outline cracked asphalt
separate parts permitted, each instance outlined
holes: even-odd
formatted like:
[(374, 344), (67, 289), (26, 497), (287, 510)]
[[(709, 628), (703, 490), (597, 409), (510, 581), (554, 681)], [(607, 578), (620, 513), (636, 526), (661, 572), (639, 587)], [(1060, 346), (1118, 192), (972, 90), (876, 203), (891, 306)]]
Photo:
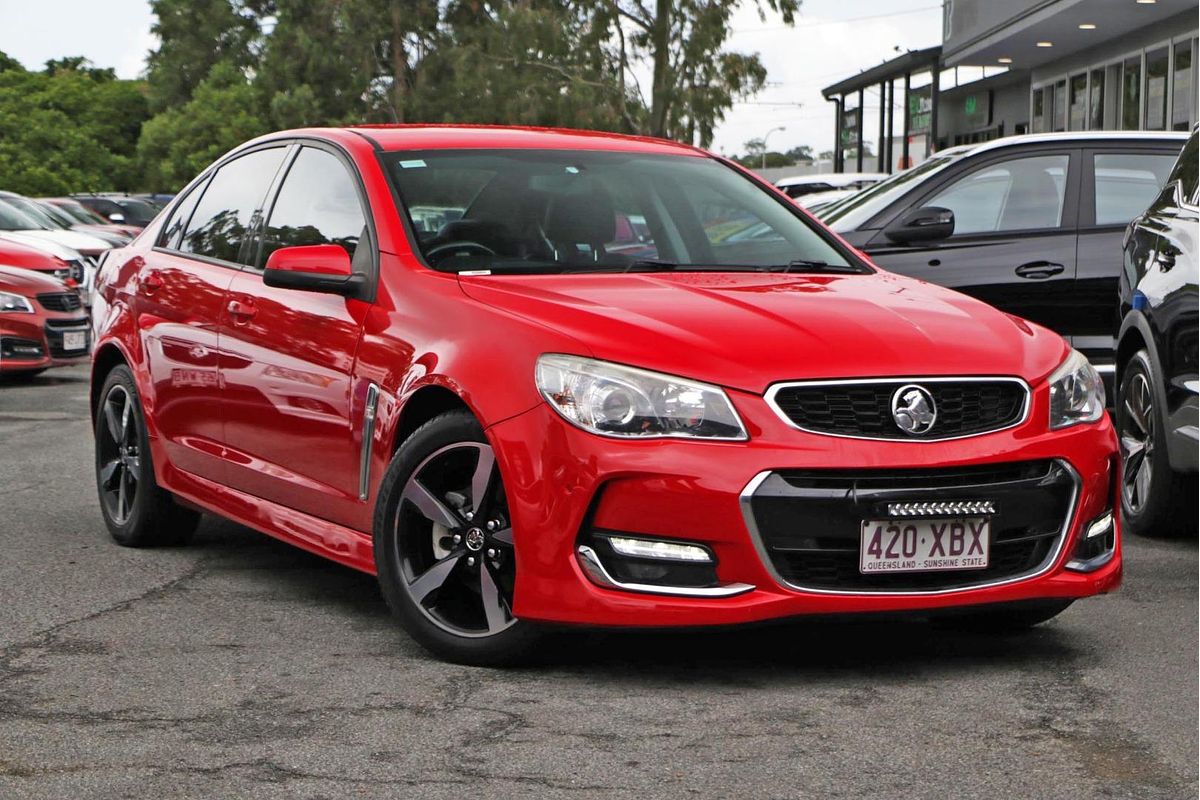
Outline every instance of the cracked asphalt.
[(1078, 603), (1051, 623), (1026, 634), (991, 637), (954, 634), (913, 623), (808, 623), (709, 633), (575, 633), (551, 641), (539, 665), (515, 670), (472, 669), (435, 662), (392, 624), (373, 579), (318, 559), (229, 522), (207, 517), (194, 543), (186, 548), (134, 551), (111, 544), (99, 516), (92, 479), (86, 369), (73, 367), (0, 392), (0, 798), (219, 798), (450, 797), (759, 798), (1193, 798), (1197, 796), (1197, 541), (1128, 539), (1125, 585), (1117, 594)]

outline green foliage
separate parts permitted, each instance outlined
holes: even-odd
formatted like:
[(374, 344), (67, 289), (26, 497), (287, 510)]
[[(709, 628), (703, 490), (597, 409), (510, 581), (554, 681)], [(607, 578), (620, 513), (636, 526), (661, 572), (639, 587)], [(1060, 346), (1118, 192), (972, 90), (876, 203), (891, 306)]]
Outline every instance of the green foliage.
[(177, 190), (223, 153), (243, 142), (271, 130), (269, 122), (259, 112), (259, 95), (241, 71), (229, 64), (218, 64), (207, 78), (197, 86), (192, 98), (181, 107), (161, 112), (145, 124), (137, 150), (142, 172), (142, 186), (152, 191)]
[(179, 107), (188, 101), (200, 83), (208, 77), (214, 66), (223, 63), (246, 69), (256, 64), (260, 33), (259, 22), (261, 14), (269, 10), (267, 4), (234, 0), (151, 0), (151, 8), (157, 19), (151, 30), (160, 40), (160, 47), (148, 55), (147, 70), (151, 108), (156, 112)]
[(0, 188), (37, 196), (95, 189), (133, 189), (139, 186), (134, 156), (136, 143), (148, 111), (142, 83), (114, 80), (111, 70), (95, 69), (83, 59), (64, 59), (48, 64), (46, 72), (28, 72), (0, 52)]

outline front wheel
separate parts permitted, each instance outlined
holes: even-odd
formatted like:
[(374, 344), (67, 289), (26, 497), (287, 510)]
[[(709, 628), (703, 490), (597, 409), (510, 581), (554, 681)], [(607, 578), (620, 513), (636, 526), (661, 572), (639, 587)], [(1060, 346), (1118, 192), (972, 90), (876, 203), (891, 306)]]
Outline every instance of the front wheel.
[(516, 619), (512, 612), (516, 579), (516, 556), (504, 488), (492, 450), (478, 422), (467, 412), (448, 412), (424, 424), (403, 443), (384, 476), (374, 519), (374, 556), (382, 594), (406, 631), (427, 649), (446, 660), (473, 665), (509, 664), (528, 655), (539, 633), (534, 624)]
[(1188, 507), (1187, 498), (1194, 498), (1195, 489), (1181, 476), (1170, 470), (1165, 413), (1160, 398), (1157, 370), (1146, 349), (1134, 354), (1123, 370), (1115, 405), (1116, 419), (1122, 456), (1121, 505), (1124, 524), (1133, 532), (1140, 535), (1172, 535), (1195, 529), (1195, 515), (1180, 512)]

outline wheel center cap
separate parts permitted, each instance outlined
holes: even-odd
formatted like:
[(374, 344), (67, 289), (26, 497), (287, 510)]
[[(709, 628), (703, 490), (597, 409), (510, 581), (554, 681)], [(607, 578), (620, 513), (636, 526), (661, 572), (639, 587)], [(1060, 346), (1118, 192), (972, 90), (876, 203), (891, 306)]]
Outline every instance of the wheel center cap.
[(485, 537), (483, 531), (478, 528), (472, 528), (465, 534), (464, 541), (467, 548), (472, 551), (478, 551), (483, 548), (485, 541)]

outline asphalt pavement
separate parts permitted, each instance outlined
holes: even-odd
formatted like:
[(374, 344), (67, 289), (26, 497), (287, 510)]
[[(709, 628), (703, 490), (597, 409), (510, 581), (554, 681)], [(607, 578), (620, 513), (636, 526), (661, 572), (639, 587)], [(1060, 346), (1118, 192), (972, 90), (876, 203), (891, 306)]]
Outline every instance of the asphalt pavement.
[(373, 580), (236, 525), (208, 516), (190, 547), (131, 551), (109, 541), (95, 500), (86, 367), (46, 373), (25, 385), (0, 384), (0, 798), (508, 798), (987, 798), (1195, 798), (1197, 794), (1197, 541), (1127, 539), (1125, 585), (1114, 595), (1079, 602), (1050, 624), (1021, 635), (971, 636), (912, 623), (798, 623), (737, 631), (570, 634), (550, 641), (539, 664), (509, 671), (458, 667), (433, 660), (392, 623)]

